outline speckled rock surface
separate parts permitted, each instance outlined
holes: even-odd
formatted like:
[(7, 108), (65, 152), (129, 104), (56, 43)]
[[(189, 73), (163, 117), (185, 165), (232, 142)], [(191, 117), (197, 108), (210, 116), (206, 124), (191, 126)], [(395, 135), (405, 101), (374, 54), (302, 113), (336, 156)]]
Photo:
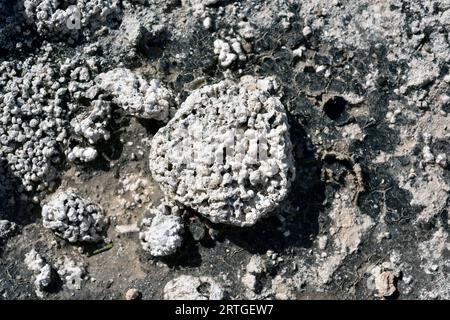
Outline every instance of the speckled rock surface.
[(87, 199), (80, 197), (73, 188), (66, 190), (58, 190), (43, 206), (42, 211), (43, 223), (44, 227), (52, 230), (57, 235), (72, 243), (81, 242), (97, 242), (103, 240), (103, 235), (108, 225), (108, 220), (104, 215), (101, 207)]
[[(210, 278), (223, 289), (226, 299), (450, 299), (449, 253), (450, 135), (450, 48), (449, 35), (450, 4), (448, 0), (181, 0), (14, 0), (0, 0), (0, 297), (4, 299), (123, 299), (130, 288), (137, 290), (143, 300), (182, 296), (210, 298)], [(75, 221), (56, 222), (58, 233), (77, 242), (82, 235), (104, 241), (71, 243), (44, 226), (46, 203), (62, 190), (76, 189), (80, 199), (90, 199), (109, 221), (108, 233), (100, 236), (82, 224), (85, 214)], [(271, 133), (267, 143), (282, 152), (265, 160), (262, 133)], [(45, 261), (30, 269), (24, 259), (32, 248)], [(158, 210), (164, 214), (164, 223), (150, 222)], [(181, 276), (191, 285), (187, 291), (180, 290)], [(152, 241), (141, 243), (140, 232), (148, 239), (156, 239), (152, 256)], [(53, 268), (51, 285), (44, 290), (48, 273)], [(240, 146), (237, 153), (226, 152), (229, 145)], [(171, 210), (160, 210), (160, 203), (167, 204)]]
[(242, 226), (254, 225), (257, 221), (275, 209), (286, 196), (295, 171), (286, 113), (284, 107), (275, 95), (277, 84), (272, 78), (258, 79), (251, 77), (244, 77), (240, 83), (225, 81), (196, 90), (187, 98), (171, 121), (155, 135), (152, 141), (149, 163), (153, 177), (159, 184), (168, 197), (196, 210), (213, 222), (227, 223)]
[(156, 209), (151, 210), (153, 217), (144, 219), (142, 222), (142, 227), (139, 236), (144, 250), (149, 251), (151, 255), (156, 257), (167, 256), (175, 253), (181, 246), (183, 239), (184, 226), (181, 217), (165, 213), (161, 207)]
[(128, 114), (142, 118), (153, 118), (159, 120), (164, 120), (168, 117), (170, 104), (172, 99), (172, 93), (161, 85), (160, 82), (154, 79), (148, 82), (139, 75), (135, 74), (129, 69), (118, 68), (97, 76), (96, 81), (100, 87), (114, 96), (116, 103), (124, 109)]

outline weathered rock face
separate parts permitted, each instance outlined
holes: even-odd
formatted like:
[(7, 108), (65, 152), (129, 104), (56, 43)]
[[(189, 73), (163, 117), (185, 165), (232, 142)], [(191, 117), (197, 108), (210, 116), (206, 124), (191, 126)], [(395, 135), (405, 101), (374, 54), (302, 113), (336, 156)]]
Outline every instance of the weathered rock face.
[(40, 35), (47, 36), (51, 36), (57, 38), (67, 35), (76, 36), (81, 30), (86, 31), (96, 30), (101, 26), (105, 24), (109, 16), (114, 15), (118, 15), (120, 8), (118, 0), (95, 0), (58, 1), (44, 0), (24, 0), (25, 15), (29, 21), (35, 24), (37, 30)]
[(271, 78), (259, 79), (244, 76), (238, 84), (228, 80), (196, 90), (188, 97), (172, 120), (156, 134), (152, 141), (150, 157), (150, 169), (154, 178), (168, 197), (196, 210), (213, 222), (231, 224), (239, 226), (250, 226), (276, 208), (280, 201), (284, 199), (295, 173), (289, 135), (287, 118), (284, 107), (275, 95), (278, 84)]
[(38, 297), (43, 297), (43, 292), (47, 290), (50, 285), (52, 281), (52, 271), (51, 267), (42, 257), (39, 253), (33, 249), (27, 253), (25, 257), (24, 261), (28, 269), (34, 274), (35, 278), (34, 284), (36, 293)]
[(6, 220), (1, 220), (0, 218), (0, 241), (4, 239), (6, 239), (12, 235), (18, 230), (18, 226), (13, 222)]

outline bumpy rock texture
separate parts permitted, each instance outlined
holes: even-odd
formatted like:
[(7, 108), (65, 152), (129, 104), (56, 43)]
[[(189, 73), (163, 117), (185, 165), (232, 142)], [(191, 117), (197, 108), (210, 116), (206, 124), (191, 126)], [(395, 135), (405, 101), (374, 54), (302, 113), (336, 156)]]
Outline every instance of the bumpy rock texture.
[(164, 299), (169, 300), (222, 300), (225, 296), (225, 292), (222, 286), (210, 277), (203, 276), (199, 277), (190, 276), (186, 275), (182, 275), (168, 282), (164, 288)]
[[(138, 289), (143, 299), (164, 299), (166, 284), (182, 274), (189, 277), (187, 281), (171, 282), (172, 294), (184, 283), (190, 285), (187, 296), (209, 298), (208, 284), (197, 279), (207, 275), (227, 290), (231, 299), (450, 299), (449, 253), (450, 135), (450, 49), (449, 34), (450, 4), (448, 0), (114, 0), (0, 0), (0, 296), (4, 299), (122, 299), (129, 288)], [(43, 227), (42, 208), (60, 188), (74, 188), (102, 207), (111, 224), (105, 242), (72, 244)], [(272, 141), (285, 141), (289, 130), (293, 161), (287, 170), (282, 159), (252, 163), (255, 137), (264, 129), (273, 132)], [(166, 201), (182, 209), (163, 216), (170, 224), (155, 223), (155, 253), (174, 253), (154, 260), (139, 241), (139, 231), (149, 234), (152, 223), (139, 230), (143, 218), (157, 216), (149, 211)], [(224, 142), (221, 130), (230, 131), (237, 128), (236, 143), (245, 157), (231, 157), (218, 147)], [(56, 222), (75, 241), (83, 234), (81, 220)], [(258, 103), (274, 109), (274, 119), (241, 113)], [(263, 85), (249, 86), (248, 79), (276, 79), (277, 88)], [(30, 270), (24, 258), (32, 243), (42, 260), (30, 254)], [(212, 160), (225, 159), (227, 166), (211, 161), (209, 145), (217, 147)], [(49, 267), (54, 267), (52, 283), (47, 288)], [(287, 119), (276, 123), (277, 116), (285, 113)], [(274, 144), (287, 152), (287, 144)], [(178, 157), (180, 148), (189, 151)], [(287, 174), (295, 169), (295, 179)]]
[(13, 222), (6, 220), (0, 220), (0, 241), (3, 240), (4, 240), (11, 236), (17, 232), (18, 226)]
[(106, 24), (108, 18), (112, 15), (118, 15), (120, 0), (70, 0), (66, 1), (44, 0), (24, 0), (25, 14), (28, 20), (36, 26), (38, 33), (45, 36), (58, 37), (64, 38), (70, 36), (74, 37), (83, 31), (89, 33)]
[(77, 262), (65, 256), (61, 258), (57, 261), (55, 265), (58, 270), (58, 274), (64, 281), (66, 287), (71, 290), (80, 290), (83, 284), (87, 277), (87, 272), (85, 267), (83, 263)]
[(143, 249), (150, 252), (151, 255), (156, 257), (167, 256), (175, 253), (182, 243), (183, 239), (184, 226), (181, 217), (174, 215), (168, 214), (164, 204), (156, 209), (151, 210), (151, 214), (155, 215), (151, 218), (147, 218), (142, 221), (142, 229), (139, 235)]
[(252, 225), (275, 209), (280, 202), (286, 197), (290, 184), (294, 177), (294, 163), (286, 113), (284, 107), (275, 95), (277, 84), (272, 78), (258, 79), (251, 77), (245, 77), (238, 83), (225, 81), (196, 90), (187, 98), (171, 121), (155, 135), (152, 141), (149, 163), (152, 174), (168, 197), (196, 210), (213, 222), (227, 223), (242, 226)]
[(141, 118), (152, 118), (158, 120), (166, 120), (169, 113), (169, 108), (173, 98), (171, 92), (160, 84), (159, 80), (152, 79), (149, 83), (139, 75), (134, 73), (128, 69), (118, 68), (101, 74), (95, 79), (100, 87), (114, 96), (115, 102), (129, 114)]
[(103, 240), (108, 223), (108, 219), (104, 215), (101, 207), (87, 199), (83, 198), (77, 194), (75, 190), (70, 189), (57, 191), (43, 207), (42, 210), (43, 223), (44, 227), (52, 230), (57, 235), (72, 243), (81, 242), (97, 242)]
[(28, 268), (34, 275), (35, 278), (34, 283), (36, 293), (39, 297), (43, 297), (44, 291), (48, 289), (52, 281), (52, 269), (50, 265), (45, 261), (39, 253), (33, 249), (27, 253), (25, 257), (24, 261)]

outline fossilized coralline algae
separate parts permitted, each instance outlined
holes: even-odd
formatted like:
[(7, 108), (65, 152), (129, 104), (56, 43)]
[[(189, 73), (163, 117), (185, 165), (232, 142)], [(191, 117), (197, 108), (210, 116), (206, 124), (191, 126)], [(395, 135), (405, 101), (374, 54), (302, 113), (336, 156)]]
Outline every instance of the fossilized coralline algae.
[(170, 255), (176, 252), (177, 248), (178, 250), (184, 240), (182, 236), (184, 229), (182, 218), (174, 214), (166, 214), (164, 203), (160, 207), (150, 211), (154, 214), (153, 218), (144, 219), (142, 223), (142, 230), (139, 234), (143, 248), (151, 254), (151, 255), (160, 257)]
[(43, 222), (44, 227), (51, 229), (57, 235), (72, 243), (81, 242), (97, 242), (103, 239), (102, 234), (106, 229), (108, 222), (107, 218), (103, 215), (103, 211), (101, 207), (89, 200), (83, 198), (76, 193), (73, 189), (57, 191), (51, 198), (49, 202), (43, 206), (42, 210)]
[(240, 226), (250, 226), (276, 208), (280, 201), (284, 199), (294, 175), (294, 167), (291, 142), (289, 136), (287, 116), (283, 105), (275, 95), (277, 86), (273, 78), (258, 79), (251, 77), (243, 77), (239, 83), (228, 80), (196, 90), (187, 98), (171, 121), (154, 136), (152, 143), (150, 157), (150, 169), (154, 178), (168, 197), (184, 205), (194, 209), (215, 223), (225, 223)]
[(168, 117), (169, 109), (172, 98), (172, 93), (167, 89), (157, 80), (153, 79), (149, 82), (137, 74), (128, 69), (122, 68), (118, 68), (99, 75), (96, 80), (100, 87), (113, 95), (117, 104), (129, 114), (141, 118), (152, 118), (158, 120), (164, 120)]

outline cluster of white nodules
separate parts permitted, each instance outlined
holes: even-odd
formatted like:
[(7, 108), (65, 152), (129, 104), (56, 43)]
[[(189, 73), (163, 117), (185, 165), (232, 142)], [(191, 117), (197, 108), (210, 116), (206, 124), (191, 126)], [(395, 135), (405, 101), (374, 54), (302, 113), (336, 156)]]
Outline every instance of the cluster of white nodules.
[(97, 242), (103, 240), (103, 235), (108, 225), (108, 220), (104, 215), (101, 207), (87, 199), (82, 198), (72, 189), (66, 190), (58, 190), (42, 208), (43, 223), (44, 227), (52, 230), (55, 234), (72, 243), (83, 242)]
[(165, 300), (220, 300), (225, 298), (225, 291), (220, 284), (210, 277), (203, 276), (199, 277), (186, 275), (182, 275), (170, 281), (166, 284), (163, 290), (163, 295)]
[(275, 209), (285, 197), (295, 173), (286, 112), (279, 99), (273, 95), (278, 87), (272, 78), (258, 79), (246, 76), (238, 83), (227, 80), (195, 90), (181, 106), (172, 120), (155, 135), (152, 141), (149, 163), (152, 174), (166, 195), (172, 200), (194, 209), (212, 221), (218, 223), (226, 223), (241, 226), (252, 225)]
[(106, 24), (107, 19), (112, 15), (118, 15), (120, 11), (120, 7), (119, 0), (76, 0), (66, 1), (44, 0), (25, 0), (24, 3), (25, 14), (28, 20), (35, 25), (39, 35), (56, 37), (57, 38), (69, 35), (74, 36), (78, 35), (80, 31), (87, 32), (93, 31)]
[(181, 247), (183, 240), (184, 225), (181, 217), (167, 212), (167, 207), (163, 204), (156, 209), (152, 209), (153, 218), (147, 218), (142, 221), (141, 231), (139, 235), (143, 249), (149, 252), (153, 256), (158, 257), (167, 256), (173, 254)]
[(148, 82), (141, 76), (125, 68), (117, 68), (105, 73), (98, 75), (96, 79), (97, 84), (104, 90), (113, 96), (114, 100), (127, 114), (140, 118), (154, 119), (163, 121), (167, 119), (173, 96), (172, 92), (163, 86), (158, 80), (154, 79)]
[(82, 286), (83, 281), (87, 278), (88, 274), (84, 265), (80, 262), (76, 262), (69, 258), (65, 256), (57, 260), (55, 266), (58, 271), (59, 276), (61, 277), (65, 284), (68, 289), (73, 290), (80, 290)]
[(58, 81), (57, 77), (58, 71), (53, 65), (39, 63), (29, 66), (30, 60), (23, 63), (4, 62), (0, 64), (0, 158), (7, 161), (12, 172), (21, 179), (26, 190), (31, 191), (35, 190), (40, 191), (46, 189), (55, 177), (54, 163), (59, 160), (60, 152), (58, 146), (66, 137), (67, 133), (65, 127), (65, 114), (63, 98), (67, 91), (63, 83)]
[[(101, 141), (108, 141), (110, 137), (110, 133), (107, 128), (111, 114), (111, 109), (110, 102), (102, 100), (94, 100), (91, 104), (92, 108), (90, 111), (80, 114), (71, 121), (71, 126), (75, 135), (86, 140), (88, 144), (93, 145)], [(83, 147), (79, 146), (76, 146), (66, 152), (67, 159), (72, 162), (77, 160), (83, 162), (90, 162), (96, 159), (98, 154), (97, 150), (92, 146)]]
[(13, 222), (6, 220), (0, 220), (0, 241), (6, 239), (12, 235), (18, 230), (18, 225)]
[(423, 163), (428, 164), (435, 163), (444, 168), (447, 166), (447, 156), (445, 153), (441, 153), (436, 156), (432, 153), (431, 146), (432, 138), (431, 134), (427, 133), (423, 133), (423, 138), (425, 145), (422, 150), (423, 156)]
[(94, 144), (101, 140), (106, 141), (110, 139), (110, 133), (107, 129), (108, 122), (111, 116), (111, 107), (108, 101), (99, 100), (95, 100), (91, 102), (92, 108), (89, 112), (80, 114), (71, 121), (71, 125), (75, 134), (84, 138), (90, 143), (88, 144)]
[(214, 46), (214, 52), (217, 56), (221, 66), (226, 68), (232, 66), (235, 62), (240, 61), (246, 61), (246, 54), (251, 52), (251, 46), (250, 42), (254, 39), (256, 35), (256, 31), (252, 24), (248, 22), (242, 21), (238, 23), (238, 28), (237, 33), (231, 30), (231, 35), (223, 36), (222, 39), (216, 39), (213, 44)]
[(33, 249), (25, 255), (25, 263), (30, 271), (34, 273), (35, 279), (34, 284), (36, 293), (39, 297), (43, 297), (43, 292), (48, 289), (52, 281), (52, 269), (50, 265), (43, 259), (39, 253), (38, 253)]
[(71, 120), (71, 125), (74, 135), (81, 139), (86, 141), (90, 146), (83, 147), (78, 145), (66, 151), (67, 160), (72, 162), (76, 161), (85, 162), (85, 163), (93, 161), (97, 158), (98, 152), (94, 145), (102, 141), (107, 141), (110, 137), (110, 133), (107, 128), (111, 115), (111, 102), (100, 99), (94, 100), (97, 95), (100, 88), (93, 86), (87, 90), (85, 95), (88, 99), (92, 100), (90, 104), (91, 108), (89, 111), (80, 114)]
[[(59, 174), (55, 168), (63, 159), (63, 153), (69, 144), (70, 126), (70, 121), (83, 107), (79, 100), (86, 101), (93, 104), (95, 110), (96, 100), (99, 89), (94, 86), (90, 75), (97, 70), (98, 59), (91, 58), (87, 60), (80, 58), (67, 59), (60, 63), (53, 63), (54, 45), (48, 44), (41, 48), (39, 56), (31, 56), (23, 61), (6, 61), (0, 63), (0, 159), (4, 159), (13, 175), (23, 181), (17, 191), (41, 192), (52, 187)], [(94, 134), (108, 134), (104, 132), (95, 132), (104, 127), (100, 119), (95, 119), (93, 124), (80, 126), (83, 137), (94, 138)]]
[(219, 61), (222, 67), (227, 67), (231, 66), (233, 62), (237, 60), (242, 61), (246, 61), (246, 56), (244, 52), (238, 39), (232, 38), (228, 42), (220, 39), (214, 40), (214, 53), (218, 55)]
[(91, 147), (82, 147), (76, 146), (70, 150), (67, 155), (67, 159), (72, 162), (76, 160), (78, 160), (85, 163), (90, 162), (96, 159), (98, 154), (97, 150), (95, 148)]

